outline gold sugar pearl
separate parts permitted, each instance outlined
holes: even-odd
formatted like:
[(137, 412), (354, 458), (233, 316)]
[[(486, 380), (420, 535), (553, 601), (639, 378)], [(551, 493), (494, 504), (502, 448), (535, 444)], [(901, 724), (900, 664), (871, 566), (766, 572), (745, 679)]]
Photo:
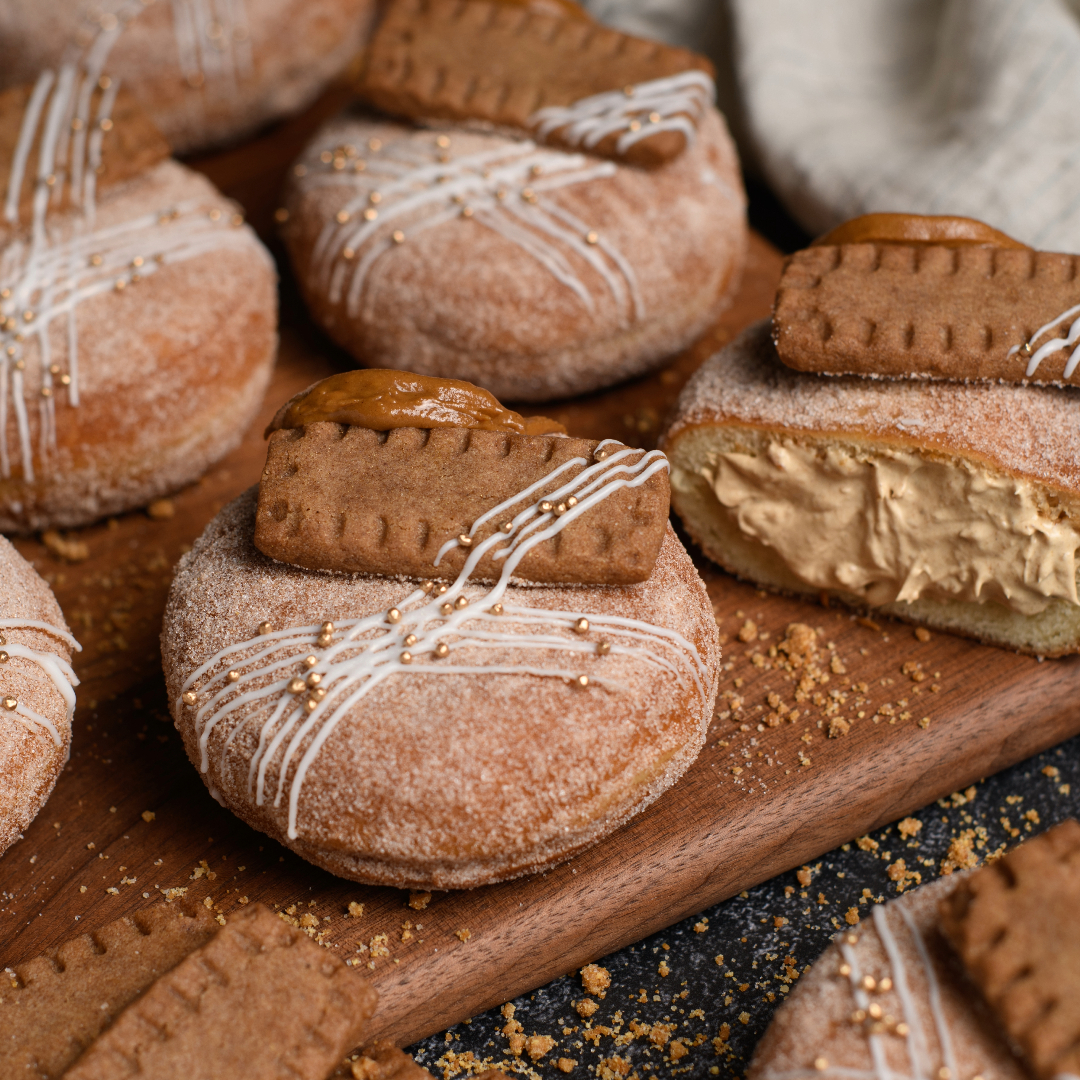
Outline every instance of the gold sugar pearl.
[(319, 687), (312, 689), (310, 696), (311, 700), (320, 701), (327, 696), (327, 689), (322, 687)]
[(824, 1071), (828, 1069), (829, 1065), (827, 1058), (820, 1056), (814, 1059), (814, 1068), (818, 1071)]
[(378, 205), (382, 200), (382, 195), (378, 190), (374, 190), (368, 194), (368, 201), (373, 205)]
[(449, 586), (444, 582), (438, 585), (436, 589), (437, 594), (441, 595), (445, 594), (448, 590)]
[(524, 188), (521, 192), (521, 198), (522, 200), (531, 204), (534, 204), (539, 200), (534, 190), (530, 188)]
[(387, 613), (386, 617), (388, 622), (395, 624), (401, 620), (402, 616), (400, 610), (393, 606)]
[(51, 375), (56, 376), (60, 374), (60, 369), (59, 365), (55, 363), (49, 366), (49, 371)]
[(457, 609), (461, 610), (468, 606), (469, 601), (466, 597), (462, 595), (455, 600), (454, 605)]
[(568, 508), (572, 508), (578, 504), (578, 500), (575, 496), (571, 496), (566, 499), (566, 504)]
[(879, 993), (888, 993), (892, 988), (893, 984), (891, 978), (885, 977), (878, 982), (878, 986), (877, 988)]
[(451, 615), (453, 609), (452, 603), (447, 602), (440, 605), (440, 613), (445, 616)]
[(288, 692), (297, 695), (303, 693), (307, 688), (307, 683), (302, 679), (298, 678), (294, 678), (288, 682), (287, 688)]
[(8, 662), (9, 658), (9, 654), (5, 651), (0, 651), (0, 663), (4, 663)]
[(460, 534), (457, 538), (458, 544), (463, 547), (470, 547), (473, 542), (473, 538), (467, 534)]
[(318, 702), (314, 697), (309, 697), (304, 703), (305, 711), (312, 712), (318, 707)]
[(444, 657), (448, 655), (449, 651), (449, 646), (445, 643), (440, 642), (435, 646), (434, 652), (437, 657)]
[(503, 533), (509, 534), (513, 529), (513, 522), (507, 521), (502, 524), (500, 528)]
[(33, 321), (36, 316), (33, 310), (28, 309), (23, 311), (22, 316), (24, 322), (29, 323)]
[(492, 614), (497, 616), (502, 614), (504, 609), (502, 603), (497, 603), (489, 609)]
[(610, 643), (606, 641), (600, 641), (596, 647), (597, 654), (602, 656), (610, 654), (611, 647)]
[(400, 662), (403, 664), (411, 664), (413, 659), (412, 654), (407, 651), (403, 651), (400, 655)]
[(539, 509), (544, 513), (550, 513), (553, 509), (553, 504), (549, 501), (544, 501), (539, 504)]
[(505, 201), (508, 196), (508, 191), (504, 188), (500, 188), (496, 190), (496, 198), (500, 201)]
[(323, 163), (328, 164), (333, 160), (333, 152), (329, 150), (325, 150), (320, 153), (320, 159)]
[(1033, 352), (1030, 342), (1026, 342), (1020, 347), (1020, 352), (1026, 356), (1030, 357)]
[(584, 238), (587, 244), (592, 246), (598, 244), (599, 240), (599, 234), (594, 231), (589, 231)]
[(378, 152), (382, 147), (382, 141), (377, 138), (371, 138), (368, 143), (369, 149), (374, 152)]
[(302, 177), (306, 175), (307, 171), (307, 167), (302, 164), (298, 164), (293, 168), (294, 175), (298, 177)]
[(857, 1025), (862, 1024), (866, 1018), (866, 1014), (865, 1010), (859, 1009), (852, 1012), (850, 1019), (852, 1024)]
[(99, 254), (95, 254), (90, 256), (89, 261), (90, 265), (95, 266), (101, 266), (103, 261), (103, 257)]
[(237, 682), (241, 677), (240, 672), (234, 669), (229, 671), (226, 676), (226, 680), (231, 683)]
[(436, 139), (436, 144), (439, 148), (444, 149), (448, 148), (451, 144), (451, 141), (449, 137), (445, 135), (439, 135)]
[(83, 120), (78, 117), (74, 117), (71, 122), (71, 130), (76, 131), (82, 130), (83, 126)]
[(344, 209), (337, 212), (335, 216), (336, 219), (339, 224), (345, 224), (350, 220), (351, 216), (350, 212)]
[(650, 123), (655, 124), (660, 123), (662, 118), (660, 113), (654, 111), (650, 113), (648, 118)]
[(876, 981), (871, 975), (865, 975), (861, 981), (861, 985), (867, 992), (873, 992), (877, 986)]
[(62, 374), (59, 379), (61, 385), (65, 386), (69, 386), (71, 383), (71, 376), (67, 374)]
[(210, 220), (215, 222), (220, 220), (222, 215), (220, 210), (216, 208), (209, 211), (208, 216)]
[(631, 84), (627, 84), (623, 89), (624, 96), (629, 97), (633, 97), (635, 93), (635, 87)]
[(343, 258), (347, 261), (351, 261), (355, 256), (355, 250), (350, 247), (345, 247), (342, 252)]
[(198, 696), (192, 691), (187, 691), (182, 694), (182, 699), (185, 704), (190, 706), (195, 704)]
[(582, 616), (581, 618), (577, 619), (574, 625), (574, 630), (576, 633), (583, 634), (588, 632), (590, 625), (588, 619)]
[(554, 512), (556, 516), (561, 516), (566, 513), (569, 508), (565, 502), (559, 502), (554, 508)]
[(26, 365), (24, 359), (18, 359), (14, 364), (15, 369), (19, 371), (25, 370)]
[(333, 634), (335, 630), (335, 624), (331, 621), (324, 621), (320, 627), (320, 632), (325, 635), (328, 634)]
[(378, 211), (373, 208), (368, 208), (363, 213), (364, 220), (373, 221), (377, 219), (378, 215)]
[(951, 1071), (947, 1066), (943, 1066), (938, 1069), (937, 1074), (938, 1080), (951, 1080)]
[(123, 291), (127, 285), (127, 281), (123, 278), (117, 278), (114, 284), (114, 289), (118, 292)]
[(421, 586), (421, 590), (426, 594), (430, 594), (435, 588), (435, 583), (431, 581), (425, 581)]
[(309, 655), (302, 662), (304, 666), (308, 668), (312, 668), (316, 666), (318, 662), (318, 658), (313, 655)]
[(259, 635), (263, 635), (264, 636), (269, 634), (274, 630), (271, 622), (264, 620), (258, 624), (257, 630)]
[(104, 118), (99, 123), (100, 129), (105, 132), (112, 130), (113, 126), (113, 121), (109, 118)]
[(13, 711), (18, 707), (18, 701), (15, 697), (9, 696), (5, 696), (0, 703), (6, 710)]
[(395, 230), (392, 234), (391, 240), (396, 244), (400, 245), (404, 243), (406, 238), (404, 232), (401, 230)]
[(333, 161), (333, 168), (338, 171), (344, 170), (346, 162), (344, 157), (335, 157)]
[(876, 1003), (872, 1003), (867, 1010), (868, 1014), (872, 1019), (877, 1020), (882, 1019), (883, 1011), (880, 1005)]
[(849, 977), (851, 973), (851, 968), (849, 964), (845, 963), (841, 964), (838, 970), (839, 975), (843, 977)]
[[(901, 1022), (896, 1025), (894, 1030), (897, 1035), (901, 1037), (906, 1037), (910, 1031), (909, 1027), (905, 1022)], [(982, 1080), (978, 1077), (973, 1077), (972, 1080)]]
[(474, 216), (474, 209), (470, 206), (467, 205), (462, 208), (461, 212), (461, 216), (465, 218), (470, 218)]
[(316, 644), (320, 647), (325, 648), (332, 644), (333, 640), (332, 635), (322, 634), (317, 637)]
[(275, 209), (274, 216), (274, 221), (279, 224), (285, 224), (289, 219), (289, 212), (287, 208), (282, 207)]
[(53, 395), (53, 391), (51, 387), (46, 386), (41, 388), (40, 393), (41, 397), (46, 398), (51, 398)]
[(577, 677), (575, 681), (578, 686), (583, 688), (589, 686), (589, 678), (586, 674), (582, 674)]
[(847, 944), (854, 945), (858, 943), (859, 939), (858, 935), (854, 933), (847, 934), (845, 939)]
[(306, 678), (306, 685), (309, 687), (316, 687), (321, 683), (323, 678), (322, 674), (316, 671), (311, 671)]
[(50, 187), (55, 186), (57, 178), (54, 174), (50, 174), (46, 176), (45, 181), (46, 185)]
[(144, 264), (144, 259), (140, 256), (135, 256), (131, 261), (131, 265), (136, 268), (141, 268)]
[(407, 647), (411, 647), (415, 645), (418, 639), (415, 634), (411, 633), (404, 638), (404, 643)]
[(362, 172), (366, 170), (366, 162), (362, 158), (354, 162), (353, 168), (355, 172)]
[(629, 121), (628, 128), (631, 132), (636, 132), (640, 130), (641, 126), (640, 121), (636, 120)]

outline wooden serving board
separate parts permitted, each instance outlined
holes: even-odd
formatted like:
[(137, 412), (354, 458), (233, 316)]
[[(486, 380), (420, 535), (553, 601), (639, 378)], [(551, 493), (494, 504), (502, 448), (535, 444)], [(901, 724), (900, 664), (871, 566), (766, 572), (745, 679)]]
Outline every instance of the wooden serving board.
[[(79, 532), (90, 558), (76, 564), (60, 563), (35, 539), (17, 545), (50, 581), (84, 650), (74, 665), (80, 677), (72, 758), (51, 799), (23, 838), (0, 859), (0, 968), (160, 899), (165, 889), (187, 889), (185, 900), (208, 901), (226, 917), (246, 900), (317, 918), (321, 939), (342, 957), (356, 958), (381, 995), (372, 1033), (407, 1044), (625, 945), (1080, 731), (1080, 660), (1042, 662), (940, 635), (923, 642), (906, 626), (763, 594), (699, 562), (709, 587), (725, 651), (724, 697), (700, 760), (656, 804), (602, 844), (547, 874), (468, 892), (436, 894), (425, 910), (410, 909), (408, 893), (347, 883), (305, 863), (216, 805), (185, 756), (168, 714), (158, 651), (158, 634), (172, 566), (222, 505), (258, 479), (265, 451), (259, 432), (282, 400), (345, 361), (305, 319), (286, 280), (280, 362), (265, 407), (242, 446), (201, 481), (173, 498), (174, 517), (154, 521), (141, 511)], [(688, 376), (710, 353), (770, 308), (781, 261), (774, 249), (755, 237), (743, 286), (732, 308), (706, 340), (654, 376), (588, 398), (544, 407), (576, 436), (630, 438), (653, 447), (664, 416)], [(332, 95), (310, 114), (264, 141), (203, 163), (216, 182), (244, 203), (256, 224), (267, 227), (280, 177), (312, 123), (334, 107)], [(794, 622), (820, 627), (829, 682), (816, 686), (819, 704), (793, 700), (797, 676), (775, 666), (771, 650)], [(801, 712), (798, 722), (766, 727), (771, 693)], [(827, 739), (825, 731), (836, 716), (851, 724), (847, 734)], [(349, 902), (364, 904), (362, 917), (348, 917)]]

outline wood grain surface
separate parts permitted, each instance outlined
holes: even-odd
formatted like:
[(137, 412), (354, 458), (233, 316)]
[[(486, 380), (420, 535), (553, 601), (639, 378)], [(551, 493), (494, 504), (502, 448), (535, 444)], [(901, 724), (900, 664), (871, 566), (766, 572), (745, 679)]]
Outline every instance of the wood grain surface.
[[(91, 554), (79, 564), (60, 563), (35, 539), (17, 545), (49, 580), (84, 651), (75, 663), (80, 679), (72, 758), (48, 804), (21, 840), (0, 859), (0, 967), (25, 960), (81, 931), (92, 930), (175, 889), (227, 916), (247, 901), (261, 901), (292, 916), (315, 915), (321, 940), (374, 981), (381, 998), (371, 1033), (406, 1044), (556, 977), (1080, 731), (1079, 660), (1042, 662), (943, 636), (921, 641), (907, 626), (764, 594), (699, 562), (713, 599), (727, 664), (707, 747), (684, 778), (647, 811), (599, 846), (547, 874), (468, 892), (438, 894), (420, 911), (399, 889), (359, 887), (316, 869), (244, 825), (213, 801), (185, 756), (167, 712), (157, 637), (173, 564), (222, 505), (258, 479), (266, 449), (259, 432), (281, 401), (346, 361), (304, 317), (285, 273), (281, 359), (262, 415), (240, 448), (201, 481), (173, 497), (174, 517), (156, 521), (140, 511), (78, 532)], [(632, 439), (653, 447), (664, 416), (688, 376), (712, 351), (770, 309), (781, 257), (755, 237), (743, 286), (732, 308), (706, 339), (656, 375), (586, 398), (544, 407), (579, 437)], [(280, 176), (313, 124), (336, 106), (331, 94), (309, 113), (248, 147), (199, 163), (267, 235)], [(799, 674), (783, 670), (771, 653), (792, 622), (818, 627), (828, 682), (819, 681), (807, 702), (794, 702)], [(800, 711), (798, 721), (766, 726), (779, 701)], [(363, 915), (349, 917), (349, 903), (363, 904)]]

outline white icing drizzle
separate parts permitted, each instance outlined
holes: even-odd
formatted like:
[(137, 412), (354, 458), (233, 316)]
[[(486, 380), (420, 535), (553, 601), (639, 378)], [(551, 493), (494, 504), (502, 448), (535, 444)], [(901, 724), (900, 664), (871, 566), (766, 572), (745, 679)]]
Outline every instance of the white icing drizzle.
[[(258, 744), (249, 764), (248, 783), (258, 806), (272, 796), (274, 806), (280, 806), (288, 783), (288, 836), (296, 839), (300, 792), (307, 772), (325, 742), (352, 707), (381, 682), (396, 674), (527, 674), (573, 682), (581, 677), (572, 658), (596, 655), (596, 644), (572, 632), (582, 614), (507, 604), (501, 615), (490, 610), (501, 600), (522, 557), (620, 488), (639, 485), (669, 464), (662, 453), (623, 449), (591, 464), (581, 456), (564, 463), (540, 481), (476, 519), (468, 535), (473, 536), (484, 523), (528, 502), (511, 520), (510, 532), (498, 531), (471, 547), (463, 569), (443, 594), (412, 587), (396, 604), (397, 621), (386, 612), (335, 623), (331, 645), (312, 649), (320, 626), (290, 627), (230, 646), (201, 664), (185, 681), (175, 708), (194, 707), (203, 773), (209, 769), (209, 738), (222, 723), (234, 724), (221, 750), (222, 768), (233, 739), (251, 722), (260, 723)], [(694, 645), (675, 631), (633, 619), (589, 613), (590, 630), (602, 634), (613, 654), (630, 656), (687, 686), (687, 679), (705, 701), (708, 691), (708, 673)], [(557, 668), (530, 663), (454, 663), (453, 654), (461, 650), (552, 652), (567, 657)], [(529, 501), (553, 479), (575, 465), (582, 471), (544, 500), (578, 495), (579, 503), (559, 516)], [(504, 560), (498, 581), (479, 597), (468, 601), (464, 589), (479, 562), (488, 553)], [(289, 682), (308, 672), (301, 662), (310, 653), (318, 658), (313, 671), (326, 695), (309, 709), (302, 697), (289, 691)], [(589, 686), (620, 688), (621, 683), (590, 677)], [(502, 632), (498, 623), (507, 617), (515, 624), (515, 633)], [(439, 660), (436, 647), (446, 646), (446, 656)], [(620, 445), (608, 439), (596, 449)], [(442, 546), (440, 560), (451, 545)], [(276, 768), (276, 785), (269, 775)]]
[[(239, 221), (219, 208), (206, 209), (190, 202), (95, 231), (95, 193), (104, 132), (109, 124), (120, 82), (101, 75), (110, 50), (124, 27), (144, 5), (138, 0), (101, 19), (101, 30), (80, 60), (63, 65), (58, 72), (43, 71), (35, 84), (22, 119), (4, 205), (4, 218), (18, 229), (20, 195), (35, 140), (39, 142), (29, 228), (0, 251), (0, 475), (7, 479), (14, 473), (7, 442), (8, 422), (13, 418), (19, 436), (21, 476), (30, 483), (37, 479), (28, 410), (36, 401), (40, 433), (38, 454), (43, 467), (56, 449), (56, 395), (66, 389), (68, 404), (79, 405), (77, 306), (94, 296), (130, 286), (167, 265), (230, 247), (251, 247), (249, 230), (232, 228)], [(57, 317), (66, 318), (66, 372), (54, 360), (50, 328)], [(50, 203), (60, 200), (66, 184), (77, 213), (52, 226), (47, 215)], [(91, 117), (92, 94), (99, 86), (103, 92)], [(203, 10), (202, 0), (189, 0)]]
[(542, 141), (558, 131), (562, 141), (575, 148), (592, 149), (608, 136), (617, 133), (616, 153), (623, 154), (636, 143), (662, 131), (681, 131), (689, 147), (696, 137), (697, 123), (704, 112), (715, 100), (715, 84), (705, 72), (694, 70), (634, 85), (622, 90), (608, 91), (584, 98), (567, 107), (548, 107), (537, 110), (526, 123)]
[[(29, 660), (38, 665), (49, 677), (65, 704), (66, 723), (70, 726), (75, 706), (74, 687), (79, 685), (79, 681), (68, 661), (55, 652), (40, 652), (18, 643), (5, 642), (0, 648), (10, 658), (21, 658)], [(73, 636), (48, 622), (30, 619), (0, 619), (0, 638), (6, 630), (32, 630), (43, 631), (59, 639), (75, 651), (81, 651), (81, 647)], [(19, 701), (13, 710), (4, 709), (3, 712), (12, 712), (30, 726), (45, 730), (57, 747), (62, 746), (63, 739), (56, 725)]]
[[(1034, 375), (1043, 359), (1060, 350), (1071, 348), (1080, 338), (1080, 305), (1075, 305), (1040, 327), (1023, 346), (1013, 346), (1006, 356), (1011, 357), (1023, 348), (1026, 353), (1030, 353), (1036, 341), (1054, 327), (1068, 319), (1073, 319), (1065, 338), (1055, 337), (1046, 342), (1030, 355), (1025, 377), (1029, 378)], [(1061, 377), (1066, 379), (1072, 376), (1080, 362), (1080, 345), (1071, 352)]]
[(253, 72), (253, 61), (246, 9), (243, 0), (171, 0), (174, 34), (179, 65), (184, 79), (192, 88), (202, 88), (210, 79), (214, 88), (224, 90), (233, 88), (239, 80), (249, 78)]
[(422, 146), (409, 136), (379, 144), (380, 148), (361, 160), (354, 147), (311, 146), (301, 164), (301, 188), (348, 184), (356, 192), (322, 229), (312, 253), (312, 279), (335, 305), (345, 299), (348, 316), (360, 315), (367, 280), (376, 262), (410, 237), (463, 216), (510, 239), (576, 295), (588, 312), (595, 311), (595, 299), (574, 264), (584, 262), (602, 279), (622, 313), (624, 324), (644, 316), (644, 305), (631, 263), (609, 240), (546, 195), (562, 188), (612, 176), (618, 171), (613, 163), (541, 148), (527, 139), (451, 159), (439, 148), (433, 132), (430, 146)]

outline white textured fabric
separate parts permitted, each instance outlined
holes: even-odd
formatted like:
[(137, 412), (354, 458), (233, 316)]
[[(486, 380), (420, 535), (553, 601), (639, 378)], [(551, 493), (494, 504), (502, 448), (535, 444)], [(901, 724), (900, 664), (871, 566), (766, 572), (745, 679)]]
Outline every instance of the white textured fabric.
[(625, 30), (696, 48), (713, 56), (723, 86), (726, 64), (734, 62), (739, 101), (723, 101), (742, 148), (803, 226), (817, 234), (854, 215), (875, 211), (954, 213), (977, 217), (1027, 243), (1050, 250), (1080, 251), (1080, 0), (725, 0), (586, 0), (593, 15)]
[(732, 0), (738, 74), (743, 106), (761, 167), (775, 190), (805, 227), (816, 234), (856, 214), (879, 211), (962, 214), (979, 218), (1031, 245), (1053, 250), (1080, 251), (1080, 21), (1062, 0)]

